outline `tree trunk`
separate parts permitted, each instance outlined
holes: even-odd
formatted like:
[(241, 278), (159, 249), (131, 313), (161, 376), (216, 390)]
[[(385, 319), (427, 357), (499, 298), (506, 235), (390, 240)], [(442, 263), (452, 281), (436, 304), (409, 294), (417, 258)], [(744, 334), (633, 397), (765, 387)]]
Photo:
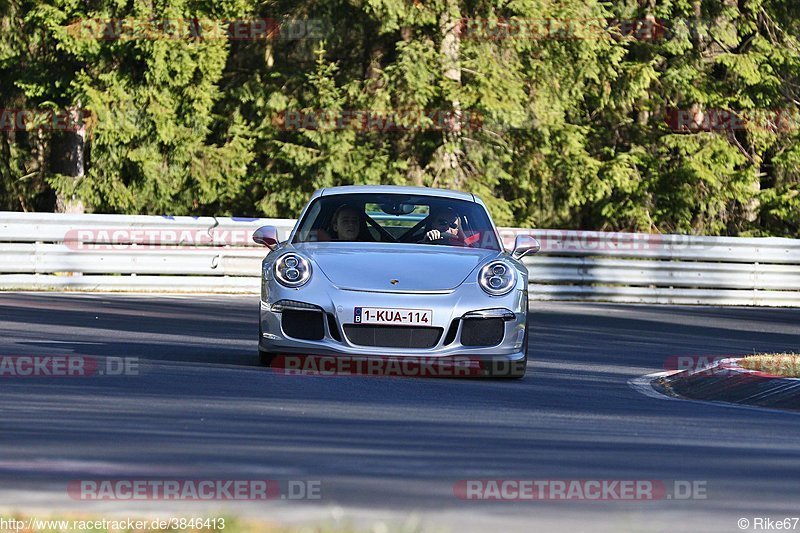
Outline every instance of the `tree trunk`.
[[(68, 109), (68, 126), (53, 146), (54, 152), (51, 158), (54, 172), (73, 177), (73, 186), (84, 177), (85, 169), (85, 147), (86, 131), (80, 106), (75, 106)], [(58, 190), (56, 201), (56, 212), (78, 214), (85, 213), (84, 203), (73, 194)]]
[(463, 114), (458, 96), (461, 85), (460, 46), (460, 31), (461, 19), (458, 1), (449, 0), (440, 17), (439, 26), (441, 39), (440, 50), (443, 77), (451, 82), (449, 89), (450, 94), (445, 96), (449, 99), (450, 109), (435, 113), (435, 127), (443, 127), (443, 145), (438, 149), (429, 165), (435, 175), (434, 184), (461, 190), (466, 183), (466, 174), (461, 166), (460, 161), (464, 154), (462, 136)]

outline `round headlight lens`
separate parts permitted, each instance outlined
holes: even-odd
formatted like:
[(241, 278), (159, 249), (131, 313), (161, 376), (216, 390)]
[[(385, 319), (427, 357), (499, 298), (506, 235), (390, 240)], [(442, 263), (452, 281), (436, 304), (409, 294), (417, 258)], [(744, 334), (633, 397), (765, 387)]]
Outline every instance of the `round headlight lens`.
[(301, 286), (309, 280), (311, 276), (311, 264), (304, 258), (295, 254), (287, 254), (277, 259), (274, 266), (275, 278), (282, 285), (293, 288)]
[(484, 291), (493, 296), (498, 296), (506, 294), (512, 290), (516, 283), (516, 270), (502, 262), (497, 261), (488, 264), (481, 268), (478, 278), (479, 284)]

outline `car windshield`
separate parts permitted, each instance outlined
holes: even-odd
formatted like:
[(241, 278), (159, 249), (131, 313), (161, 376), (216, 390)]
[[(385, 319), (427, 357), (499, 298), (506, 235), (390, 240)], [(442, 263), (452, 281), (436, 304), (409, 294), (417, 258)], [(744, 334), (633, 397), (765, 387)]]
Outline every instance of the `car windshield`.
[(331, 195), (319, 197), (312, 202), (301, 221), (292, 243), (335, 241), (396, 243), (413, 243), (501, 250), (493, 225), (483, 206), (474, 202), (449, 198), (421, 195), (391, 194), (364, 194)]

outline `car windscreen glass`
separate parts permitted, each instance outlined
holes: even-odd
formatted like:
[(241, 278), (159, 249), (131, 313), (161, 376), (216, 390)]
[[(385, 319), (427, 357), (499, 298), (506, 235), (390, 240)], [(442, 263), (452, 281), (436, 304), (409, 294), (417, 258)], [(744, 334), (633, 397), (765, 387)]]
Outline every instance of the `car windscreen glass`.
[(293, 243), (331, 241), (431, 244), (501, 250), (495, 231), (484, 208), (479, 203), (449, 198), (421, 195), (387, 194), (367, 193), (323, 196), (315, 199), (306, 212), (293, 239)]

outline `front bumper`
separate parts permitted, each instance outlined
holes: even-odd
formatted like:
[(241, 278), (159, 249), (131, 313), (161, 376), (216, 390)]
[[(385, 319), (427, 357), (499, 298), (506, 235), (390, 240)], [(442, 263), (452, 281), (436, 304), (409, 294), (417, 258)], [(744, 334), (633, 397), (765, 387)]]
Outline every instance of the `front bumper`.
[[(441, 357), (466, 356), (484, 361), (505, 362), (523, 361), (526, 355), (527, 295), (521, 284), (508, 294), (500, 297), (489, 296), (475, 283), (465, 283), (453, 291), (432, 293), (373, 292), (344, 290), (332, 286), (328, 281), (317, 278), (299, 289), (286, 288), (271, 280), (264, 281), (260, 309), (260, 329), (259, 346), (262, 351), (277, 354), (293, 354), (335, 356)], [(366, 346), (354, 343), (348, 336), (344, 326), (354, 324), (355, 307), (376, 307), (406, 309), (432, 309), (431, 327), (441, 328), (441, 334), (434, 346), (424, 348)], [(318, 307), (324, 315), (324, 333), (320, 340), (305, 340), (288, 335), (282, 325), (282, 312), (273, 310), (273, 305), (282, 300), (301, 302)], [(504, 310), (502, 340), (494, 346), (465, 346), (461, 341), (466, 317), (475, 320), (495, 317), (496, 311), (490, 311), (485, 318), (475, 313), (487, 310)]]

